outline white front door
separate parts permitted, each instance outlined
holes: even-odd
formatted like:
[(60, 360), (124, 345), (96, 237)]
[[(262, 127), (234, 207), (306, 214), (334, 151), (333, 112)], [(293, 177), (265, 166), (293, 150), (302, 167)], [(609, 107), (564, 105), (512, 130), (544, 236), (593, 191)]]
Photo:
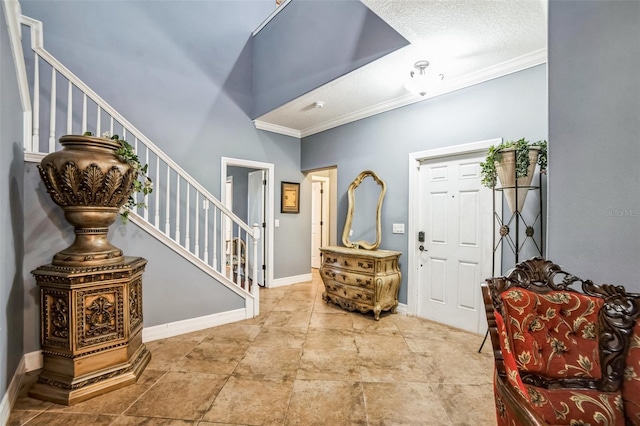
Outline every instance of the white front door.
[(258, 170), (248, 174), (248, 195), (247, 206), (248, 210), (247, 219), (247, 224), (251, 226), (258, 225), (261, 232), (261, 236), (258, 242), (258, 258), (257, 263), (254, 262), (253, 255), (253, 247), (247, 247), (248, 265), (249, 273), (253, 273), (251, 269), (255, 264), (258, 269), (258, 284), (263, 286), (265, 285), (264, 276), (264, 267), (265, 263), (264, 258), (265, 226), (265, 184), (266, 174), (265, 170)]
[(484, 160), (486, 154), (477, 152), (425, 160), (421, 162), (418, 174), (419, 198), (418, 230), (425, 233), (418, 245), (423, 247), (418, 258), (418, 292), (417, 315), (476, 333), (482, 332), (485, 328), (480, 286), (485, 278), (492, 276), (492, 191), (482, 186), (480, 176), (480, 162)]

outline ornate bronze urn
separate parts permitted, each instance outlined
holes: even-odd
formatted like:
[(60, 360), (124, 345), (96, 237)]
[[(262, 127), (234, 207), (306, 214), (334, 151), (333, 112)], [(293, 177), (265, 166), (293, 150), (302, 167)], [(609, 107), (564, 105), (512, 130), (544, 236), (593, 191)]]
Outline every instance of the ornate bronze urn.
[(88, 136), (68, 135), (60, 138), (63, 150), (45, 156), (38, 168), (47, 190), (54, 202), (63, 208), (66, 220), (75, 227), (75, 240), (69, 247), (55, 254), (51, 264), (41, 266), (32, 272), (40, 288), (40, 321), (43, 364), (37, 381), (28, 392), (31, 397), (66, 405), (71, 405), (136, 382), (152, 356), (142, 341), (143, 318), (142, 301), (142, 277), (147, 261), (139, 257), (124, 257), (122, 251), (109, 242), (107, 236), (108, 228), (116, 219), (120, 209), (128, 200), (135, 187), (138, 171), (116, 154), (121, 141)]
[(46, 156), (38, 167), (47, 191), (55, 203), (63, 208), (66, 220), (75, 227), (75, 240), (70, 246), (54, 255), (52, 264), (60, 266), (88, 266), (118, 264), (124, 261), (123, 252), (110, 243), (107, 236), (108, 228), (116, 219), (120, 209), (127, 201), (134, 188), (134, 184), (137, 174), (128, 163), (121, 161), (115, 152), (120, 146), (118, 141), (98, 137), (74, 135), (64, 135), (60, 139), (63, 150), (52, 153)]

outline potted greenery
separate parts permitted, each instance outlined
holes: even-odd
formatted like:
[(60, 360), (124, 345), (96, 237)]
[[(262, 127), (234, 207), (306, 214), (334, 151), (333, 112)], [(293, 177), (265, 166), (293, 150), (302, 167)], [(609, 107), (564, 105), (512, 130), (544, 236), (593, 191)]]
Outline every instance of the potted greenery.
[(110, 243), (107, 234), (108, 228), (115, 220), (119, 213), (126, 222), (131, 208), (145, 205), (135, 201), (134, 193), (150, 194), (153, 188), (151, 181), (146, 175), (148, 166), (142, 165), (130, 144), (114, 135), (106, 134), (98, 138), (88, 132), (82, 135), (64, 135), (59, 139), (63, 149), (49, 154), (43, 159), (38, 167), (44, 184), (53, 201), (64, 209), (65, 218), (75, 229), (75, 240), (70, 246), (55, 255), (52, 264), (59, 266), (96, 266), (122, 263), (124, 259), (122, 251)]
[[(540, 165), (540, 172), (545, 174), (547, 165), (547, 142), (543, 140), (534, 143), (530, 143), (523, 138), (516, 141), (506, 141), (496, 146), (490, 146), (485, 162), (481, 163), (482, 184), (489, 188), (495, 188), (498, 180), (504, 192), (509, 207), (512, 212), (521, 211), (533, 177), (536, 163)], [(515, 201), (517, 189), (517, 207)]]

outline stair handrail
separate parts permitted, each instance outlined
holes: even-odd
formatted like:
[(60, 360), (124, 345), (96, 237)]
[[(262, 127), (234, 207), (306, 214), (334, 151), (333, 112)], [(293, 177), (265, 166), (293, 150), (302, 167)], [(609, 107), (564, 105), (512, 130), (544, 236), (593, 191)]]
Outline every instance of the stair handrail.
[[(247, 224), (169, 157), (138, 129), (44, 48), (42, 22), (21, 14), (20, 3), (16, 0), (4, 0), (3, 5), (8, 24), (12, 50), (15, 62), (24, 118), (24, 138), (25, 160), (38, 161), (45, 155), (55, 149), (55, 128), (50, 132), (48, 150), (40, 151), (39, 130), (37, 122), (39, 118), (39, 96), (31, 101), (24, 56), (21, 41), (21, 25), (29, 26), (31, 33), (31, 48), (35, 54), (35, 67), (34, 94), (38, 89), (38, 64), (39, 58), (52, 67), (52, 77), (59, 73), (69, 84), (69, 97), (73, 86), (84, 96), (84, 111), (86, 115), (86, 102), (87, 98), (110, 118), (112, 131), (115, 123), (122, 126), (123, 132), (134, 137), (136, 150), (139, 142), (145, 148), (148, 158), (150, 152), (154, 155), (157, 163), (161, 162), (167, 166), (167, 179), (169, 179), (169, 169), (177, 178), (177, 182), (184, 181), (188, 192), (191, 187), (196, 193), (196, 203), (201, 196), (204, 210), (214, 209), (220, 216), (220, 220), (228, 220), (238, 236), (243, 235), (247, 243), (251, 240), (253, 258), (257, 259), (257, 247), (261, 232), (257, 223), (252, 226)], [(157, 238), (173, 247), (176, 253), (184, 257), (188, 256), (194, 264), (238, 294), (244, 297), (247, 302), (247, 315), (256, 316), (259, 312), (258, 269), (255, 264), (249, 274), (240, 278), (240, 274), (231, 274), (228, 263), (233, 253), (220, 251), (216, 256), (215, 227), (214, 223), (214, 239), (213, 264), (209, 263), (206, 241), (202, 258), (198, 246), (197, 224), (195, 230), (196, 241), (192, 251), (189, 241), (190, 232), (188, 218), (185, 226), (188, 230), (183, 246), (179, 232), (180, 213), (176, 215), (177, 225), (173, 238), (169, 233), (169, 217), (164, 233), (160, 228), (157, 217), (157, 211), (155, 225), (147, 219), (146, 210), (144, 217), (132, 210), (130, 218)], [(100, 132), (100, 115), (96, 123), (96, 133)], [(189, 216), (189, 196), (187, 192), (186, 212)], [(86, 130), (86, 117), (83, 117), (82, 132)], [(245, 286), (247, 278), (255, 284)], [(177, 190), (178, 203), (180, 200), (180, 186)], [(55, 98), (55, 85), (51, 94)], [(225, 263), (227, 272), (222, 273)], [(66, 131), (70, 131), (70, 121)], [(167, 185), (167, 198), (170, 191)]]
[[(234, 213), (230, 210), (182, 168), (169, 157), (147, 137), (116, 110), (72, 72), (48, 52), (43, 46), (42, 22), (24, 15), (20, 15), (20, 23), (28, 26), (32, 29), (31, 46), (35, 53), (52, 66), (59, 73), (69, 80), (79, 89), (98, 105), (106, 112), (116, 119), (125, 127), (140, 141), (173, 169), (184, 179), (191, 185), (199, 190), (211, 202), (253, 237), (253, 228), (247, 224)], [(39, 152), (39, 148), (35, 151), (31, 145), (30, 152)]]

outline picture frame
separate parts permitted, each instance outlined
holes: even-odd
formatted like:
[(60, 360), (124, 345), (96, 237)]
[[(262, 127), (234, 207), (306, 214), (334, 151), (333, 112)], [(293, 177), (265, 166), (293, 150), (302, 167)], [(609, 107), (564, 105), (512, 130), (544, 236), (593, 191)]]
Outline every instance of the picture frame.
[(300, 183), (287, 182), (281, 181), (281, 213), (293, 213), (295, 214), (299, 213), (300, 201)]

